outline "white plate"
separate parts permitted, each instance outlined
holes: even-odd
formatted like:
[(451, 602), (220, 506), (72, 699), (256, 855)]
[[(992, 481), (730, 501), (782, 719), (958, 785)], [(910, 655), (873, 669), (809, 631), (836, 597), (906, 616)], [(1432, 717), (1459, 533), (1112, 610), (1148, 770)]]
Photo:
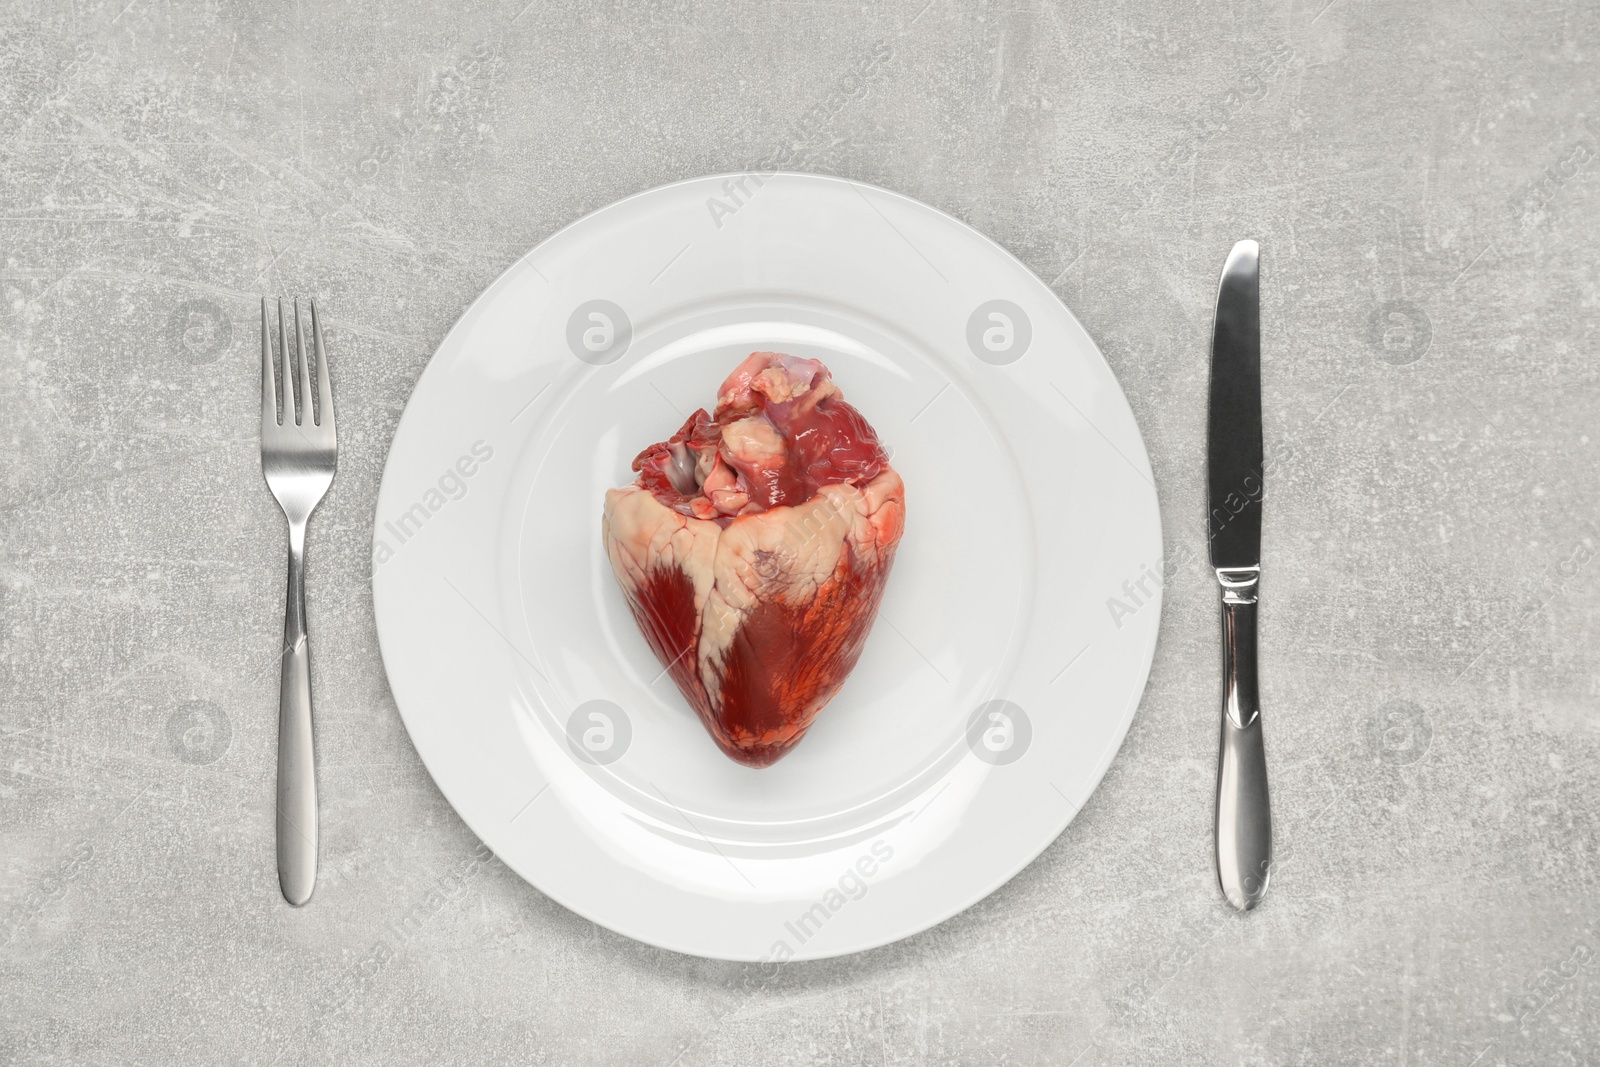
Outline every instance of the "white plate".
[[(636, 195), (586, 217), (541, 244), (498, 279), (455, 326), (420, 379), (392, 443), (376, 511), (374, 590), (379, 637), (392, 690), (414, 743), (442, 791), (477, 835), (527, 881), (576, 912), (629, 937), (688, 954), (739, 960), (815, 959), (878, 946), (937, 924), (1001, 886), (1062, 831), (1102, 777), (1131, 721), (1148, 673), (1159, 623), (1161, 538), (1157, 502), (1141, 437), (1121, 391), (1092, 341), (1045, 285), (1005, 251), (962, 223), (904, 196), (832, 177), (702, 177)], [(603, 491), (631, 481), (631, 457), (675, 430), (747, 353), (764, 348), (821, 358), (890, 448), (907, 488), (907, 525), (880, 614), (855, 673), (793, 752), (768, 770), (742, 768), (719, 752), (640, 637), (612, 577), (599, 537)]]

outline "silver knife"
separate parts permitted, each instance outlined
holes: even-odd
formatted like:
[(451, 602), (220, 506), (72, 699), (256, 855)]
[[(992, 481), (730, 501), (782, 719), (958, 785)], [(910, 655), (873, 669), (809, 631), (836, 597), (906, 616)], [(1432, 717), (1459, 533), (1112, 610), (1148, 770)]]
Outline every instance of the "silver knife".
[(1259, 248), (1253, 239), (1238, 242), (1230, 252), (1219, 283), (1213, 340), (1208, 425), (1208, 494), (1211, 562), (1222, 590), (1223, 702), (1216, 807), (1216, 861), (1220, 887), (1230, 903), (1239, 910), (1251, 910), (1264, 898), (1272, 866), (1272, 826), (1257, 685), (1257, 606), (1260, 572), (1261, 505), (1264, 488), (1260, 382)]

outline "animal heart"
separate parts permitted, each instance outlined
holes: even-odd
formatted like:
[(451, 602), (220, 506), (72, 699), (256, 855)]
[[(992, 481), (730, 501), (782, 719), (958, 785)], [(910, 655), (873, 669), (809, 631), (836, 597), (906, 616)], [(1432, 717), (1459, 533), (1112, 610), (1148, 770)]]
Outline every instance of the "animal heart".
[(723, 752), (751, 768), (771, 765), (795, 745), (853, 670), (873, 622), (904, 526), (904, 487), (870, 425), (844, 398), (821, 361), (759, 351), (748, 357), (721, 385), (714, 416), (698, 409), (671, 439), (648, 447), (634, 459), (635, 484), (606, 493), (602, 537), (615, 574), (642, 634)]

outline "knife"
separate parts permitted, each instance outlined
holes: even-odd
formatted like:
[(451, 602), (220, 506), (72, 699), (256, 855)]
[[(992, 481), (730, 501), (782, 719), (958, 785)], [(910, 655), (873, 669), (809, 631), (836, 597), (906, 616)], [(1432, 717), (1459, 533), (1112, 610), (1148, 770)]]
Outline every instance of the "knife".
[(1272, 866), (1272, 835), (1268, 785), (1257, 685), (1257, 606), (1260, 572), (1261, 505), (1264, 490), (1260, 382), (1259, 252), (1256, 240), (1239, 241), (1229, 254), (1219, 282), (1213, 339), (1208, 422), (1208, 496), (1211, 562), (1221, 589), (1223, 664), (1223, 699), (1215, 823), (1217, 875), (1224, 896), (1238, 910), (1251, 910), (1264, 898)]

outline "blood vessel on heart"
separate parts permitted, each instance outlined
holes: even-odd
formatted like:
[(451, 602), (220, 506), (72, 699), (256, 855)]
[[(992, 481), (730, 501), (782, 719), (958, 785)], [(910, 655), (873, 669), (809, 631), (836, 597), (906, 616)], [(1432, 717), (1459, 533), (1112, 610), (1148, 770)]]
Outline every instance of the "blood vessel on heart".
[(904, 486), (869, 423), (844, 397), (822, 361), (756, 351), (736, 368), (719, 389), (714, 415), (698, 409), (670, 439), (644, 448), (631, 465), (637, 481), (606, 494), (602, 535), (616, 578), (645, 639), (724, 754), (750, 767), (768, 767), (794, 746), (854, 669), (874, 620), (904, 527)]

